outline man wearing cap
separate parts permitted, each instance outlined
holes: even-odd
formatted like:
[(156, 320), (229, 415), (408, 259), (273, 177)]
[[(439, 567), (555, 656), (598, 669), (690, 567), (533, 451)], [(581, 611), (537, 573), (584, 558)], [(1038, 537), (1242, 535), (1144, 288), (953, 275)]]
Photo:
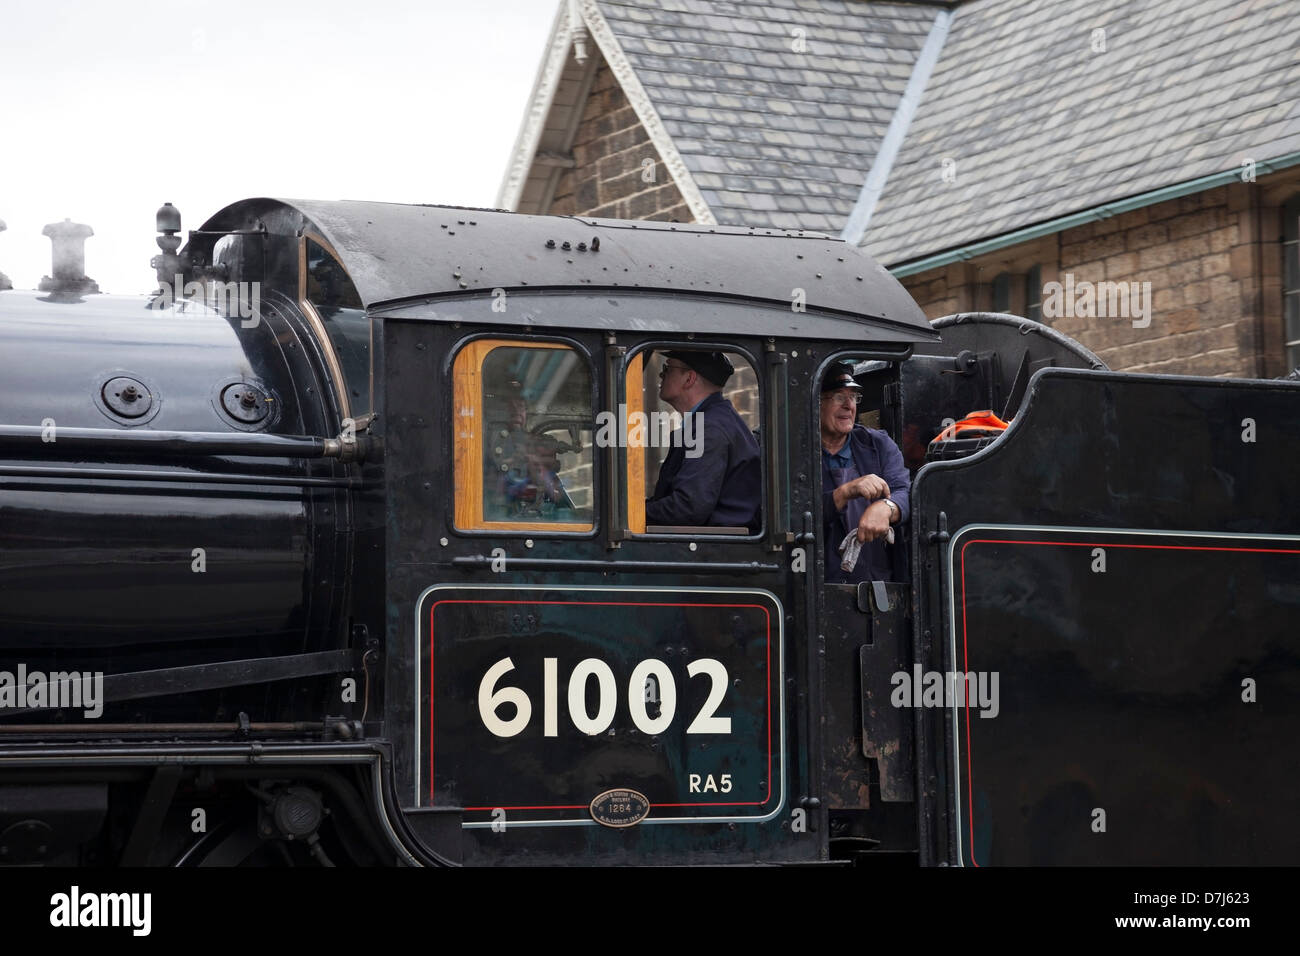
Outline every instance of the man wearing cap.
[(517, 379), (496, 383), (491, 396), (498, 403), (495, 411), (502, 427), (489, 431), (485, 445), (484, 496), (491, 520), (513, 520), (525, 517), (555, 518), (556, 509), (573, 509), (573, 505), (558, 474), (559, 465), (556, 442), (549, 437), (530, 434), (527, 428), (528, 409), (522, 384)]
[(721, 391), (735, 369), (721, 352), (669, 351), (661, 371), (659, 397), (684, 416), (695, 415), (693, 430), (700, 444), (689, 457), (681, 430), (674, 434), (673, 446), (660, 470), (653, 495), (646, 503), (647, 525), (745, 527), (757, 532), (761, 497), (761, 475), (758, 446), (754, 436)]
[[(820, 399), (820, 421), (822, 444), (823, 532), (827, 583), (855, 583), (874, 580), (891, 581), (906, 580), (907, 568), (894, 566), (895, 548), (887, 545), (892, 527), (905, 521), (909, 513), (909, 476), (899, 449), (885, 431), (857, 425), (857, 411), (863, 392), (845, 364), (834, 364), (823, 377)], [(854, 529), (862, 548), (850, 572), (841, 567), (846, 557), (840, 546)]]

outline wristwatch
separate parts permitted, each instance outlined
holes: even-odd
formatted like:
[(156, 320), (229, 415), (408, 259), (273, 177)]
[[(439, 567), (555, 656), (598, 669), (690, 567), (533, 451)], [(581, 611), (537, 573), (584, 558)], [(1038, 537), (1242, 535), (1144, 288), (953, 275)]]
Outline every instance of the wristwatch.
[(893, 514), (891, 521), (893, 523), (901, 520), (901, 509), (891, 498), (887, 497), (880, 499), (891, 506)]

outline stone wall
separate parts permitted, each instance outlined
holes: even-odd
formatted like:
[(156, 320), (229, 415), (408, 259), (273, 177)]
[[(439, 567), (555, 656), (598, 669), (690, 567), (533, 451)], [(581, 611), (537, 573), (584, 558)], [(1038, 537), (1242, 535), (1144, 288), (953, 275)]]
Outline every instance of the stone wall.
[(1253, 230), (1250, 211), (1230, 202), (1231, 197), (1244, 197), (1244, 191), (1224, 187), (1140, 209), (1061, 233), (1058, 272), (1080, 279), (1150, 283), (1150, 326), (1141, 330), (1122, 318), (1062, 317), (1052, 324), (1083, 343), (1113, 368), (1132, 371), (1225, 376), (1253, 376), (1257, 357), (1254, 339), (1256, 329)]
[(1284, 373), (1280, 303), (1280, 209), (1275, 196), (1285, 195), (1285, 183), (1271, 190), (1260, 184), (1235, 183), (1088, 223), (1033, 242), (905, 278), (903, 283), (931, 319), (963, 310), (992, 310), (992, 281), (1000, 273), (1011, 274), (1011, 312), (1025, 314), (1024, 276), (1037, 264), (1041, 283), (1088, 282), (1150, 283), (1150, 326), (1136, 329), (1129, 318), (1079, 312), (1042, 320), (1086, 345), (1113, 369), (1142, 372), (1242, 377), (1269, 377)]
[(575, 167), (562, 172), (548, 215), (588, 215), (611, 218), (689, 222), (694, 219), (659, 154), (606, 63), (599, 64), (574, 143), (573, 152)]

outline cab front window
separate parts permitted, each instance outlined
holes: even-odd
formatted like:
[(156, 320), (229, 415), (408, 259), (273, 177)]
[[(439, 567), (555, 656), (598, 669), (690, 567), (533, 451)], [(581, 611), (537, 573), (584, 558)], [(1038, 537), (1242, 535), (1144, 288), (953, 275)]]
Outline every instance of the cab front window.
[(333, 348), (333, 354), (327, 357), (333, 375), (339, 379), (345, 413), (353, 417), (359, 417), (373, 410), (371, 379), (371, 333), (369, 321), (357, 290), (337, 256), (321, 241), (304, 236), (301, 242), (301, 296), (304, 309), (321, 322), (321, 326)]
[(454, 390), (455, 525), (462, 530), (516, 530), (589, 531), (593, 529), (592, 372), (586, 360), (573, 349), (560, 344), (493, 340), (472, 341), (458, 354), (453, 367)]

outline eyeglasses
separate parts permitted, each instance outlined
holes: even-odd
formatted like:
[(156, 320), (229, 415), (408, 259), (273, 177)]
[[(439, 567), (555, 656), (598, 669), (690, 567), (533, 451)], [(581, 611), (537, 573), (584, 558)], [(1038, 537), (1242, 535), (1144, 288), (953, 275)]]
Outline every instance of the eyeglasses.
[(659, 374), (660, 378), (666, 377), (669, 371), (674, 370), (689, 371), (693, 370), (688, 366), (682, 365), (670, 365), (665, 363)]
[(823, 401), (831, 401), (836, 403), (856, 407), (862, 402), (862, 396), (858, 393), (846, 390), (842, 390), (833, 393), (823, 394), (821, 397)]

